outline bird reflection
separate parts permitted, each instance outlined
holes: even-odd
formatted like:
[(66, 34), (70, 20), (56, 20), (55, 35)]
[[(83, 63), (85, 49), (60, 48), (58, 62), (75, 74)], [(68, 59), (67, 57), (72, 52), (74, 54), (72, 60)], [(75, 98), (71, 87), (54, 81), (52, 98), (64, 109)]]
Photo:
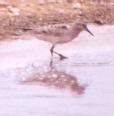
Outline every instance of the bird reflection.
[(37, 72), (31, 75), (28, 75), (30, 76), (21, 82), (24, 84), (30, 84), (30, 85), (32, 84), (45, 86), (61, 90), (67, 90), (74, 93), (79, 94), (77, 95), (83, 94), (86, 87), (85, 85), (80, 85), (77, 79), (77, 77), (69, 74), (64, 71), (59, 71), (55, 68), (49, 68), (51, 69), (45, 72), (40, 74), (41, 73), (37, 73)]

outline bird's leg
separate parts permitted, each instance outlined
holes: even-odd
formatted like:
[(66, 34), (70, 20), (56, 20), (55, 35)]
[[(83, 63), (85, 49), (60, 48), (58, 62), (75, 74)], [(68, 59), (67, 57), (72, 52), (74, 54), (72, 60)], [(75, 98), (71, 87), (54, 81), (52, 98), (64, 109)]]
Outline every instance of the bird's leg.
[(55, 51), (54, 52), (55, 45), (56, 44), (52, 45), (51, 49), (50, 50), (52, 57), (50, 64), (51, 67), (53, 63), (53, 53), (57, 54), (58, 56), (59, 54), (60, 60), (63, 60), (67, 58), (67, 57)]
[(55, 45), (52, 45), (51, 49), (50, 50), (51, 54), (51, 58), (50, 65), (52, 68), (53, 64), (53, 52)]
[(58, 55), (59, 55), (61, 61), (62, 60), (67, 59), (67, 57), (55, 51), (52, 52)]

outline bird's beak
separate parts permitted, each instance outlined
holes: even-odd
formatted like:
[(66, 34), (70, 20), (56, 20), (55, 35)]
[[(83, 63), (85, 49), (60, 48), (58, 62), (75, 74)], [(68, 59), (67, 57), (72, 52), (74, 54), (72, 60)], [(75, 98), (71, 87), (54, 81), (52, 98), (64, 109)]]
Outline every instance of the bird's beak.
[(88, 33), (89, 32), (93, 37), (94, 35), (87, 27), (86, 25), (85, 29)]

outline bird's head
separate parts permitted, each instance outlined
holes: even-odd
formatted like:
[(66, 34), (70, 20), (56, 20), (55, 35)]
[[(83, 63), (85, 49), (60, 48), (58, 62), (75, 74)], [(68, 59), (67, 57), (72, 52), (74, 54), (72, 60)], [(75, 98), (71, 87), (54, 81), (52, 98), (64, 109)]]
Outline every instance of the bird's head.
[(73, 25), (69, 34), (72, 38), (73, 38), (77, 37), (80, 32), (84, 30), (86, 31), (93, 36), (95, 35), (88, 29), (86, 24), (84, 23), (76, 23), (78, 22), (74, 23), (74, 25)]
[(88, 28), (86, 24), (82, 23), (75, 23), (72, 29), (73, 31), (74, 33), (74, 31), (78, 33), (84, 30), (86, 31), (93, 36), (95, 35), (88, 29)]

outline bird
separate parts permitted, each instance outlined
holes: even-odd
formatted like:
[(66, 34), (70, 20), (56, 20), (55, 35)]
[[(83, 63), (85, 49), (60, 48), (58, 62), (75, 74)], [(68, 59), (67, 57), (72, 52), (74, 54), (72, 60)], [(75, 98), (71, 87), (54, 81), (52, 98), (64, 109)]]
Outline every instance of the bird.
[(53, 27), (53, 26), (49, 28), (44, 29), (39, 31), (38, 29), (27, 28), (23, 28), (24, 31), (27, 31), (32, 30), (32, 33), (36, 35), (36, 37), (40, 40), (46, 41), (51, 43), (52, 45), (50, 49), (51, 56), (51, 60), (50, 65), (52, 65), (53, 61), (53, 54), (57, 54), (59, 56), (60, 60), (63, 60), (67, 58), (67, 57), (55, 51), (54, 48), (57, 46), (55, 45), (62, 44), (63, 44), (71, 41), (77, 37), (78, 37), (78, 36), (80, 33), (81, 32), (84, 30), (88, 32), (93, 36), (95, 35), (88, 29), (87, 24), (82, 22), (83, 23), (81, 23), (76, 22), (72, 24), (71, 28), (67, 28), (67, 27), (63, 25), (60, 27)]
[(88, 32), (93, 36), (95, 35), (88, 29), (88, 28), (86, 23), (77, 23), (77, 22), (73, 24), (71, 28), (68, 28), (64, 26), (61, 26), (63, 27), (59, 29), (57, 28), (51, 28), (48, 30), (44, 30), (40, 33), (37, 34), (37, 37), (42, 40), (44, 41), (48, 41), (48, 42), (52, 43), (52, 45), (50, 49), (51, 55), (53, 60), (53, 54), (57, 54), (60, 58), (60, 60), (66, 59), (67, 57), (55, 51), (54, 52), (54, 47), (55, 49), (56, 45), (66, 43), (71, 41), (77, 37), (79, 37), (77, 36), (81, 33), (80, 32), (84, 30)]

